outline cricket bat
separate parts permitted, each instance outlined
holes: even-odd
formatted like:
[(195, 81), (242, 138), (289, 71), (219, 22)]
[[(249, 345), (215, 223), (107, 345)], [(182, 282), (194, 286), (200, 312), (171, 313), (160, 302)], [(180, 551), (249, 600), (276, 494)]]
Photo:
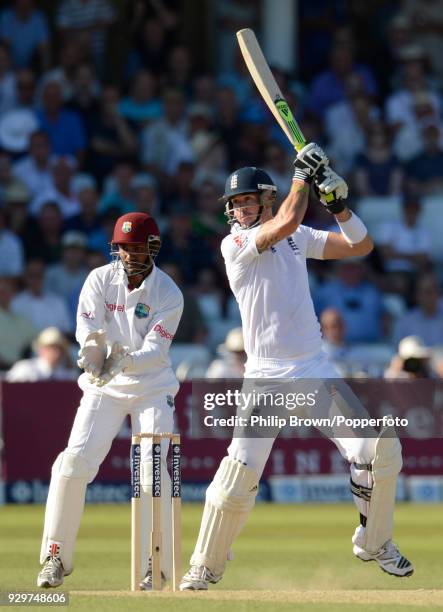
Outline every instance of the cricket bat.
[[(299, 151), (307, 144), (298, 124), (293, 116), (291, 111), (278, 86), (259, 45), (254, 32), (250, 29), (242, 29), (236, 34), (244, 60), (259, 92), (287, 137), (296, 150)], [(329, 202), (333, 201), (335, 197), (333, 193), (323, 196), (325, 201)]]
[(306, 143), (305, 139), (295, 119), (274, 78), (256, 38), (254, 32), (250, 29), (242, 29), (236, 33), (241, 51), (245, 62), (258, 90), (277, 121), (289, 140), (297, 151), (304, 147)]

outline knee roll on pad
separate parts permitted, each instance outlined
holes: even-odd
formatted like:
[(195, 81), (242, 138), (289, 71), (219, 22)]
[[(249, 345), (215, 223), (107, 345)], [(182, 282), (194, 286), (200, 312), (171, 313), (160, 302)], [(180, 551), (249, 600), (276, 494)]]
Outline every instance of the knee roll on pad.
[(258, 475), (256, 471), (229, 457), (225, 457), (222, 461), (213, 480), (206, 493), (206, 500), (218, 509), (235, 512), (248, 511), (253, 507), (258, 490)]

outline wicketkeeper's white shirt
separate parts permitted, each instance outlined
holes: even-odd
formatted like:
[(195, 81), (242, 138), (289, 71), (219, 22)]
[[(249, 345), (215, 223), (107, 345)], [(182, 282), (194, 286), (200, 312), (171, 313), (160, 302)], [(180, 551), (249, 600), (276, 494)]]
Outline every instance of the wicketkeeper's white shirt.
[[(77, 314), (77, 325), (76, 338), (82, 348), (89, 333), (102, 329), (106, 330), (106, 340), (109, 346), (116, 340), (128, 347), (134, 359), (134, 366), (117, 376), (101, 389), (105, 394), (124, 399), (156, 394), (162, 392), (174, 395), (178, 389), (178, 383), (170, 365), (169, 348), (179, 323), (183, 308), (183, 297), (180, 290), (170, 277), (155, 266), (139, 287), (130, 291), (128, 287), (127, 278), (120, 266), (116, 268), (112, 263), (93, 270), (87, 278), (81, 291)], [(97, 388), (89, 383), (86, 374), (81, 375), (78, 383), (82, 389), (97, 392)]]
[(259, 226), (250, 230), (243, 230), (235, 225), (230, 234), (223, 239), (221, 249), (225, 262), (229, 282), (240, 309), (242, 319), (245, 348), (248, 358), (248, 366), (256, 368), (278, 366), (294, 360), (307, 359), (321, 351), (322, 341), (319, 323), (315, 314), (309, 288), (306, 258), (322, 259), (328, 232), (317, 230), (301, 225), (290, 237), (282, 240), (268, 250), (260, 254), (257, 249), (255, 241)]

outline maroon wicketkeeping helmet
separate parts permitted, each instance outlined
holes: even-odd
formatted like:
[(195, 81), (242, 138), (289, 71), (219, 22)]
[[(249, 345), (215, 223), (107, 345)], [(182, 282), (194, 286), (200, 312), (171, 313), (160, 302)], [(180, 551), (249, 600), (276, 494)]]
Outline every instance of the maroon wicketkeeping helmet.
[(161, 245), (161, 241), (159, 229), (156, 222), (149, 214), (140, 212), (134, 212), (125, 214), (118, 218), (115, 224), (111, 244), (111, 254), (116, 261), (120, 261), (118, 249), (119, 245), (131, 244), (146, 245), (146, 253), (147, 258), (145, 263), (139, 263), (135, 272), (132, 269), (131, 274), (126, 269), (127, 276), (144, 273), (151, 268), (153, 259), (157, 256)]

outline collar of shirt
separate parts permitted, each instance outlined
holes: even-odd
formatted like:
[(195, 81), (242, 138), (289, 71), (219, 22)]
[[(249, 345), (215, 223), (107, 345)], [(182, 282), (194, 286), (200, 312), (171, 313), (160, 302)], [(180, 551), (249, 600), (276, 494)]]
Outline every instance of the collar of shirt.
[(127, 291), (130, 296), (137, 295), (143, 291), (147, 292), (148, 294), (154, 283), (155, 279), (157, 273), (155, 264), (154, 263), (152, 269), (150, 273), (142, 282), (138, 287), (130, 289), (129, 287), (128, 278), (125, 273), (123, 277), (122, 276), (122, 281), (125, 286)]

